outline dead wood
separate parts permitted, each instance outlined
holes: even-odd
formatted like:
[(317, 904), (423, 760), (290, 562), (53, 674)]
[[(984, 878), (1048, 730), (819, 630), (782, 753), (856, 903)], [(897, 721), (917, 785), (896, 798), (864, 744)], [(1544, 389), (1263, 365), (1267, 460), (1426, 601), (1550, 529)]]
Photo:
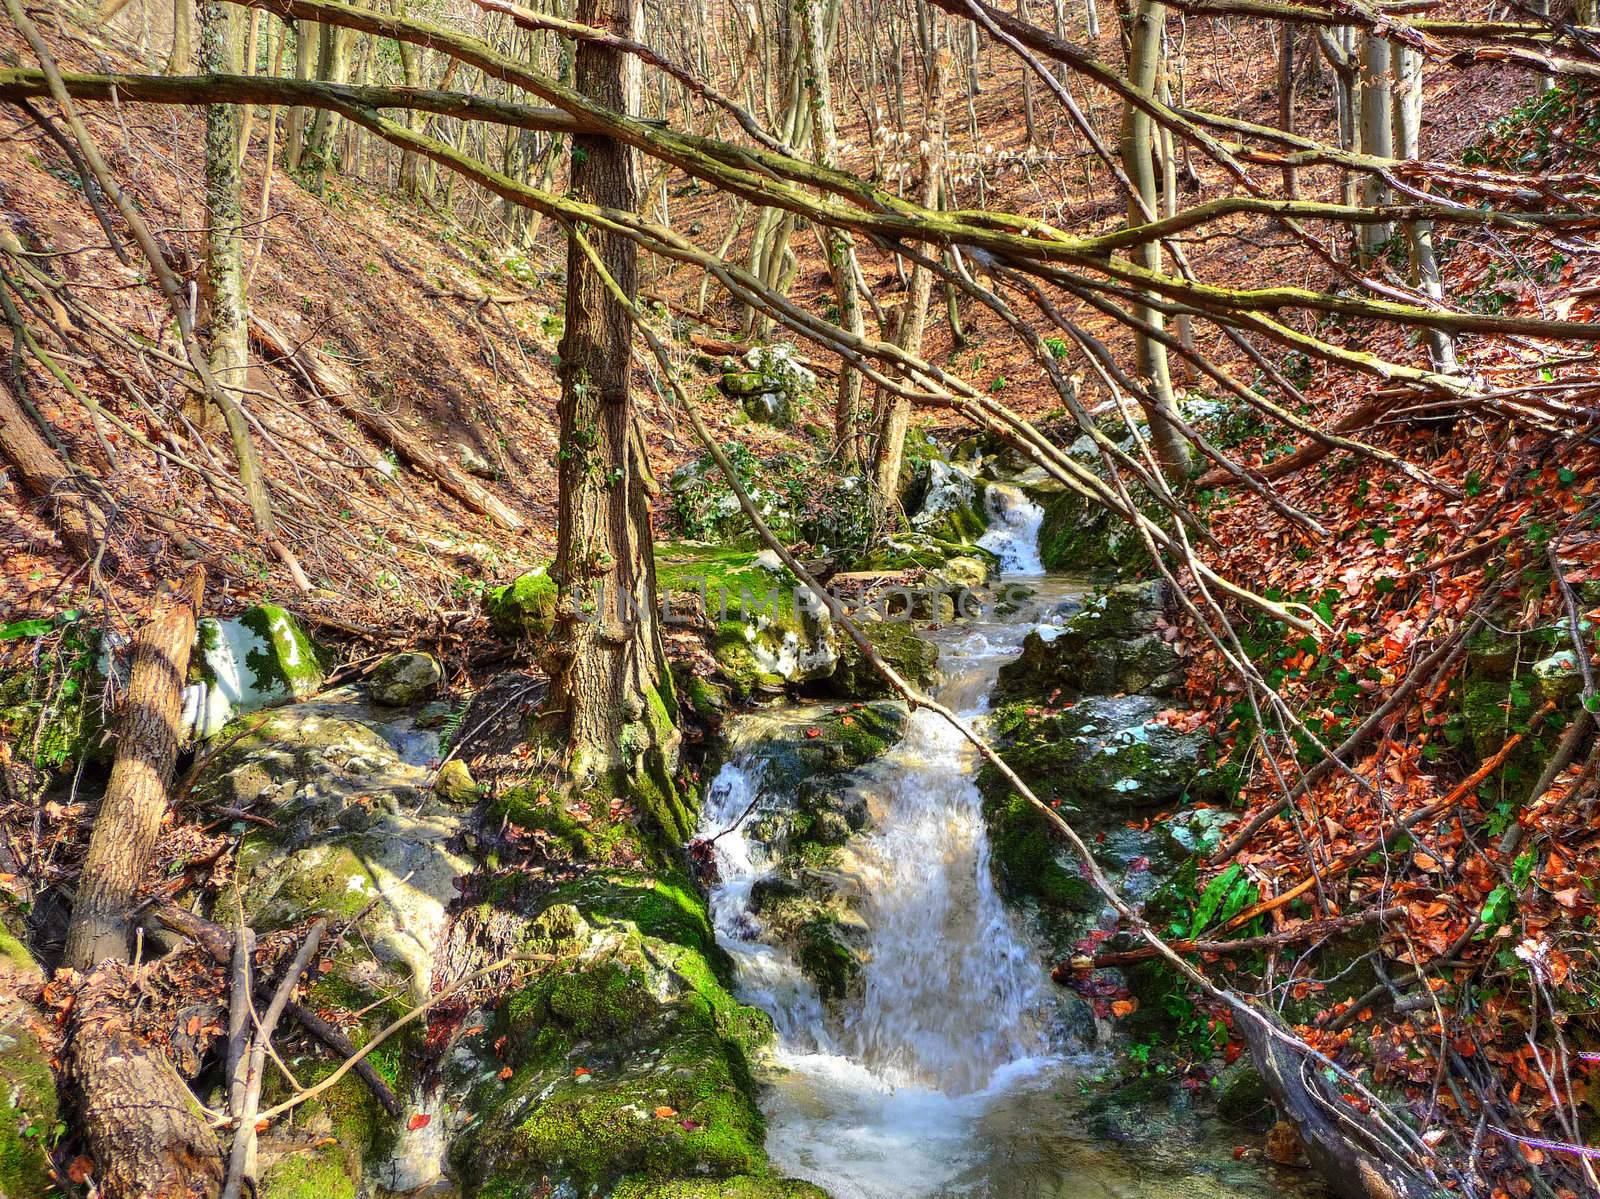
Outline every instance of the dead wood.
[(77, 885), (63, 963), (84, 971), (107, 959), (128, 960), (130, 910), (149, 864), (164, 813), (179, 745), (180, 696), (196, 634), (196, 620), (204, 582), (204, 569), (197, 566), (182, 584), (169, 584), (134, 641), (130, 681), (113, 767)]
[(54, 522), (64, 542), (86, 559), (93, 559), (106, 535), (107, 522), (101, 507), (83, 491), (83, 487), (63, 460), (46, 442), (10, 389), (0, 380), (0, 455), (16, 470), (18, 478), (26, 490), (50, 505)]

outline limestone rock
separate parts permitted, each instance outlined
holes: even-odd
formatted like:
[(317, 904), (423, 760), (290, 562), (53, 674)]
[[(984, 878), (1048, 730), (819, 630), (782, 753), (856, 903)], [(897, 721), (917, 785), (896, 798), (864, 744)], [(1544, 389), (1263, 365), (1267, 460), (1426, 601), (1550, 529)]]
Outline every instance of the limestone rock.
[(1532, 672), (1542, 699), (1558, 703), (1562, 703), (1576, 696), (1583, 687), (1582, 675), (1574, 650), (1563, 649), (1533, 664)]
[(1175, 649), (1156, 631), (1164, 604), (1164, 587), (1159, 584), (1125, 584), (1106, 589), (1085, 601), (1080, 611), (1059, 625), (1047, 624), (1027, 634), (1020, 657), (1002, 668), (996, 691), (1000, 696), (1045, 698), (1058, 691), (1065, 696), (1143, 692), (1157, 694), (1171, 693), (1179, 685), (1181, 661)]
[(393, 654), (379, 663), (369, 680), (368, 691), (374, 702), (391, 707), (406, 707), (431, 699), (444, 683), (444, 670), (438, 659), (429, 653), (411, 651)]
[(183, 691), (182, 726), (199, 740), (209, 739), (236, 716), (307, 698), (320, 691), (325, 676), (314, 645), (291, 615), (278, 605), (260, 604), (232, 619), (204, 618), (199, 621), (190, 684)]
[(448, 803), (466, 805), (476, 803), (480, 797), (480, 789), (466, 764), (459, 759), (453, 758), (442, 765), (436, 774), (433, 785), (434, 793)]

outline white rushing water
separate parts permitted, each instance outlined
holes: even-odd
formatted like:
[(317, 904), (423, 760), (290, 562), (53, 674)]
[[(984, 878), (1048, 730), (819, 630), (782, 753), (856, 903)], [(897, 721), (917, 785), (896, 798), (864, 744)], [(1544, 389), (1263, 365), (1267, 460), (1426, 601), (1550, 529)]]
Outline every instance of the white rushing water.
[[(735, 959), (741, 993), (773, 1014), (779, 1033), (779, 1066), (767, 1103), (769, 1152), (778, 1170), (818, 1182), (838, 1199), (927, 1199), (946, 1195), (999, 1196), (1011, 1193), (995, 1180), (983, 1125), (998, 1101), (1053, 1073), (1050, 1039), (1051, 989), (1036, 949), (1015, 925), (993, 882), (972, 747), (939, 716), (919, 710), (909, 721), (901, 742), (859, 776), (872, 818), (870, 829), (850, 842), (844, 866), (868, 930), (861, 1001), (831, 1020), (787, 949), (763, 943), (749, 904), (752, 887), (773, 865), (739, 819), (764, 802), (762, 770), (753, 757), (735, 758), (714, 781), (703, 816), (702, 836), (714, 836), (720, 882), (711, 899), (719, 938)], [(982, 716), (1000, 666), (1018, 652), (1032, 620), (1017, 616), (1006, 622), (978, 620), (935, 634), (941, 644), (942, 701), (966, 718)], [(983, 541), (1012, 577), (1040, 575), (1037, 534), (1042, 511), (1014, 488), (991, 484), (987, 499), (993, 519)]]

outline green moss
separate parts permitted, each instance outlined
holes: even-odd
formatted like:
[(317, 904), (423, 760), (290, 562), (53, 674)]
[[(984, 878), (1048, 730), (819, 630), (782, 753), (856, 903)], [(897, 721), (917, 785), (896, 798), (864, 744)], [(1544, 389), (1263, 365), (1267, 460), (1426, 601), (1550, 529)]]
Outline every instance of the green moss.
[[(860, 628), (877, 654), (900, 675), (915, 686), (924, 686), (933, 678), (938, 660), (938, 646), (918, 634), (908, 621), (869, 621), (861, 624)], [(889, 694), (889, 686), (853, 642), (847, 639), (835, 669), (825, 685), (830, 694), (856, 699)]]
[(1087, 914), (1098, 911), (1101, 903), (1093, 884), (1061, 864), (1043, 815), (996, 776), (985, 789), (984, 812), (990, 833), (992, 860), (1008, 898), (1029, 898), (1064, 913)]
[(601, 865), (624, 864), (650, 856), (644, 839), (630, 820), (612, 816), (608, 797), (594, 792), (578, 796), (543, 784), (531, 784), (511, 790), (494, 801), (489, 817), (493, 823), (507, 822), (526, 832), (542, 834), (547, 852), (556, 859)]
[(506, 636), (542, 639), (550, 634), (554, 626), (558, 593), (556, 584), (549, 576), (545, 567), (520, 575), (511, 583), (489, 591), (486, 604), (493, 627)]
[(837, 923), (824, 915), (807, 922), (799, 931), (797, 959), (802, 970), (812, 981), (823, 999), (838, 1002), (849, 994), (860, 975), (862, 967), (860, 957), (842, 938)]
[(263, 1174), (258, 1190), (260, 1199), (355, 1199), (356, 1184), (349, 1174), (342, 1154), (333, 1145), (322, 1149), (288, 1154), (272, 1164)]
[(1039, 535), (1040, 560), (1047, 571), (1092, 574), (1132, 575), (1148, 561), (1142, 541), (1126, 524), (1100, 507), (1072, 492), (1062, 491), (1050, 495), (1033, 497), (1045, 508)]
[(288, 611), (277, 605), (264, 603), (243, 611), (236, 620), (259, 638), (262, 644), (246, 654), (244, 666), (251, 676), (249, 682), (258, 693), (269, 693), (280, 687), (297, 699), (306, 698), (321, 688), (324, 675), (321, 653)]
[(0, 1194), (18, 1197), (44, 1196), (54, 1189), (47, 1150), (58, 1134), (59, 1111), (54, 1080), (47, 1052), (30, 1030), (18, 1025), (0, 1035)]

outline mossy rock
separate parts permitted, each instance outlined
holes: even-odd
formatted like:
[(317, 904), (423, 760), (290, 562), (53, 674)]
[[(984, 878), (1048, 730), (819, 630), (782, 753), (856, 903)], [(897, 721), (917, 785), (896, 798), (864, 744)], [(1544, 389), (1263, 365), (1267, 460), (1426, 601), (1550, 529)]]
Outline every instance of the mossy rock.
[(444, 683), (444, 669), (437, 658), (425, 652), (409, 651), (389, 655), (376, 666), (368, 682), (368, 693), (374, 702), (391, 707), (407, 707), (432, 699)]
[(304, 701), (321, 690), (325, 676), (322, 658), (316, 646), (289, 612), (275, 604), (265, 603), (245, 610), (235, 619), (204, 618), (198, 622), (196, 646), (190, 669), (191, 680), (183, 695), (183, 725), (201, 740), (215, 736), (228, 722), (242, 715), (295, 701)]
[(359, 1180), (352, 1177), (346, 1156), (334, 1145), (285, 1153), (263, 1171), (257, 1190), (260, 1199), (355, 1199)]
[(1049, 572), (1103, 575), (1131, 575), (1147, 564), (1145, 547), (1138, 535), (1130, 526), (1101, 507), (1071, 491), (1063, 490), (1025, 488), (1029, 495), (1044, 508), (1039, 534), (1040, 561)]
[(1155, 718), (1161, 706), (1148, 696), (1090, 697), (1066, 708), (1041, 710), (1011, 703), (998, 711), (992, 721), (995, 738), (1006, 759), (1042, 800), (1079, 810), (1085, 827), (1103, 827), (1185, 801), (1195, 802), (1216, 799), (1223, 782), (1211, 765), (1212, 744), (1205, 732), (1181, 733)]
[(1250, 1061), (1242, 1059), (1229, 1066), (1214, 1078), (1212, 1084), (1219, 1116), (1227, 1123), (1263, 1133), (1274, 1122), (1275, 1116), (1264, 1078)]
[(1180, 684), (1181, 658), (1157, 630), (1165, 602), (1165, 585), (1158, 583), (1116, 585), (1085, 598), (1079, 610), (1062, 625), (1043, 626), (1027, 633), (1020, 656), (1001, 668), (995, 694), (1003, 698), (1097, 695), (1140, 692), (1168, 695)]
[(0, 925), (0, 1195), (21, 1199), (55, 1193), (48, 1149), (55, 1142), (63, 1113), (59, 1108), (50, 1052), (33, 1030), (34, 1008), (8, 998), (19, 980), (36, 984), (43, 978), (25, 946)]
[(926, 481), (921, 490), (921, 505), (909, 520), (913, 531), (942, 541), (963, 545), (974, 543), (988, 530), (989, 518), (984, 499), (984, 483), (971, 472), (936, 458), (928, 460)]
[(723, 980), (727, 959), (716, 947), (703, 901), (688, 880), (612, 873), (576, 882), (551, 893), (548, 911), (562, 907), (560, 960), (502, 1003), (493, 1026), (474, 1036), (479, 1043), (504, 1036), (499, 1056), (487, 1045), (477, 1047), (485, 1060), (505, 1060), (512, 1076), (477, 1073), (467, 1103), (477, 1117), (452, 1152), (470, 1194), (520, 1193), (548, 1178), (585, 1190), (603, 1190), (627, 1180), (631, 1187), (765, 1178), (764, 1128), (749, 1062), (771, 1039), (770, 1019), (734, 999)]
[[(876, 653), (903, 678), (914, 686), (924, 688), (935, 676), (939, 653), (937, 645), (918, 634), (909, 621), (901, 620), (858, 621), (858, 626)], [(823, 684), (828, 693), (849, 699), (863, 699), (891, 694), (888, 684), (852, 640), (846, 639), (833, 672)]]
[(492, 626), (505, 636), (541, 640), (549, 636), (554, 627), (558, 595), (557, 585), (544, 567), (517, 576), (514, 581), (490, 591), (486, 605)]

